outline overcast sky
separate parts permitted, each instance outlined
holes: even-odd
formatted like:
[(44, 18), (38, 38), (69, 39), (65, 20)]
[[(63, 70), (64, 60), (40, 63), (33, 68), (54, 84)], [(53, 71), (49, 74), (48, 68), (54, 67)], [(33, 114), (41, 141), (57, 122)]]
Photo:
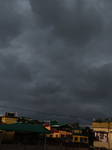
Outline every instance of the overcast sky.
[[(91, 123), (92, 118), (106, 118), (112, 116), (112, 60), (112, 0), (2, 0), (0, 3), (0, 105), (5, 107), (0, 107), (0, 114), (4, 114), (5, 111), (18, 112), (18, 115), (30, 117), (40, 120), (55, 119), (61, 122), (70, 122)], [(8, 108), (6, 107), (10, 107), (28, 110), (31, 111), (25, 111)]]

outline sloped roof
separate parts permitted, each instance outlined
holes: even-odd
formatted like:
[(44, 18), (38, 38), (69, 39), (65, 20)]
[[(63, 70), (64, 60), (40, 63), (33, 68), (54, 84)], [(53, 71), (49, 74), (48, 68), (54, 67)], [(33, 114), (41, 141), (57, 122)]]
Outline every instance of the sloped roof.
[(49, 122), (50, 124), (53, 123), (60, 123), (56, 120), (46, 120), (43, 122)]
[(23, 123), (13, 123), (15, 124), (10, 124), (0, 125), (0, 130), (12, 131), (16, 131), (31, 132), (42, 133), (46, 134), (50, 134), (51, 132), (40, 125), (27, 124)]
[(66, 123), (60, 123), (56, 120), (47, 120), (44, 122), (49, 122), (52, 128), (53, 127), (58, 127), (69, 128), (73, 128), (71, 126)]
[(63, 123), (51, 123), (51, 127), (61, 127), (66, 128), (70, 128), (72, 127), (67, 124)]
[(28, 121), (24, 121), (27, 123), (32, 124), (42, 125), (42, 123), (40, 121), (36, 120), (32, 120)]

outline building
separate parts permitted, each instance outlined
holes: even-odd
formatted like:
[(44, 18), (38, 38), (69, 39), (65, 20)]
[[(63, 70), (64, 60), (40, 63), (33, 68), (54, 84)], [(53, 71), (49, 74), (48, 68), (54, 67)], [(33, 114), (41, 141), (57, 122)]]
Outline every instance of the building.
[(46, 120), (48, 121), (44, 121), (44, 127), (51, 131), (52, 133), (50, 135), (46, 135), (47, 137), (56, 138), (60, 138), (64, 139), (65, 138), (72, 139), (72, 128), (67, 124), (60, 123), (56, 120)]
[[(5, 112), (5, 115), (0, 117), (0, 124), (9, 124), (16, 123), (18, 118), (16, 115), (15, 117), (16, 113), (12, 112)], [(3, 131), (3, 135), (2, 140), (6, 141), (7, 140), (12, 140), (14, 137), (15, 132), (13, 131), (9, 132), (11, 131)]]
[(93, 122), (92, 125), (93, 129), (95, 133), (95, 135), (94, 146), (96, 150), (103, 149), (112, 149), (112, 122)]
[(80, 127), (75, 127), (77, 128), (73, 128), (73, 142), (82, 143), (89, 144), (89, 134), (86, 132), (84, 132), (84, 129)]
[(18, 118), (17, 122), (22, 123), (33, 124), (38, 125), (42, 125), (42, 122), (39, 121), (35, 119), (35, 120), (28, 117), (25, 117), (22, 116), (18, 117)]
[(1, 125), (0, 128), (1, 132), (2, 130), (0, 137), (0, 139), (2, 139), (4, 135), (3, 133), (5, 132), (9, 132), (9, 131), (13, 133), (14, 132), (13, 138), (9, 137), (12, 139), (9, 139), (4, 141), (9, 143), (9, 140), (10, 140), (12, 144), (14, 142), (17, 143), (25, 144), (26, 141), (27, 144), (31, 143), (29, 144), (36, 142), (36, 143), (41, 140), (42, 137), (42, 141), (44, 140), (45, 142), (45, 138), (44, 134), (50, 134), (51, 132), (43, 127), (44, 126), (31, 124), (23, 123), (15, 123), (13, 124), (9, 124)]
[(19, 117), (15, 116), (17, 114), (13, 112), (5, 112), (5, 115), (0, 117), (1, 119), (1, 123), (4, 124), (9, 124), (16, 123), (17, 122), (17, 118)]

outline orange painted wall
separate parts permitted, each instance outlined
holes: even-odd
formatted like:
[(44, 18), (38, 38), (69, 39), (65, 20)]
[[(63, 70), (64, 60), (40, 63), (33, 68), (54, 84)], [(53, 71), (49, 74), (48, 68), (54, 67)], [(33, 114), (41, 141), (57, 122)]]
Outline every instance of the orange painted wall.
[[(3, 131), (3, 136), (2, 140), (4, 141), (5, 140), (13, 140), (15, 132), (15, 131), (10, 132), (8, 131)], [(12, 124), (17, 122), (17, 118), (15, 117), (16, 118), (6, 117), (2, 117), (1, 121), (4, 123), (8, 124)]]
[(1, 122), (8, 124), (16, 123), (17, 122), (17, 118), (6, 117), (2, 117)]

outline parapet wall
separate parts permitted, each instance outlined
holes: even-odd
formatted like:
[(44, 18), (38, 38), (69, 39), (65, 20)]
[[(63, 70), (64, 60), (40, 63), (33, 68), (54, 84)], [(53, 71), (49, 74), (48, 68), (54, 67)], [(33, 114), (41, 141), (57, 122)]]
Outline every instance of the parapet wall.
[(92, 125), (93, 128), (105, 128), (112, 129), (112, 122), (93, 122)]
[(93, 122), (92, 125), (93, 128), (109, 128), (110, 127), (108, 122)]

